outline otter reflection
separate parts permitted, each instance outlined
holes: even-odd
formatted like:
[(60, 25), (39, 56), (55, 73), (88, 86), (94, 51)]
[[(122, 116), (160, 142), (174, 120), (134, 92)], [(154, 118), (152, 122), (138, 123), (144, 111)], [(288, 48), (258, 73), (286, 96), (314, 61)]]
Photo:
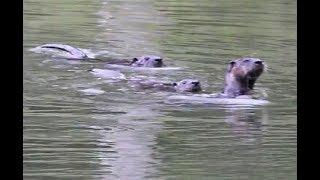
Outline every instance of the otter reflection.
[(261, 111), (257, 111), (257, 109), (244, 109), (238, 108), (240, 109), (233, 108), (235, 109), (228, 109), (227, 111), (228, 115), (226, 117), (225, 122), (230, 125), (233, 134), (238, 138), (244, 143), (259, 143), (266, 129), (266, 125), (268, 121), (268, 115), (266, 111), (267, 110), (262, 109)]

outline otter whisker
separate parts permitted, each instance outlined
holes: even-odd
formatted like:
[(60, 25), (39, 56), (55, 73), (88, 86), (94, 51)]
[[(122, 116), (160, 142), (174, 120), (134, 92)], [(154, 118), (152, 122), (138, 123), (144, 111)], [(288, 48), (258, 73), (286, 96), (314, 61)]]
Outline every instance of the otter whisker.
[(272, 70), (268, 65), (264, 63), (264, 71), (266, 72), (270, 72), (268, 71)]

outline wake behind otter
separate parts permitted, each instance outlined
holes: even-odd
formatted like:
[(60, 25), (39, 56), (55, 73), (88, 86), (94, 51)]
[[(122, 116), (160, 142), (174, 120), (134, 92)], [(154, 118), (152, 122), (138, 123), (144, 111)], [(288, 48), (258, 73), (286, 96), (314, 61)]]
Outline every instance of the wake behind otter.
[(261, 99), (243, 98), (224, 98), (216, 97), (216, 95), (202, 94), (198, 95), (194, 94), (196, 95), (177, 95), (169, 96), (165, 102), (169, 104), (207, 104), (226, 105), (241, 105), (245, 106), (258, 105), (265, 105), (270, 104), (270, 102), (266, 100)]

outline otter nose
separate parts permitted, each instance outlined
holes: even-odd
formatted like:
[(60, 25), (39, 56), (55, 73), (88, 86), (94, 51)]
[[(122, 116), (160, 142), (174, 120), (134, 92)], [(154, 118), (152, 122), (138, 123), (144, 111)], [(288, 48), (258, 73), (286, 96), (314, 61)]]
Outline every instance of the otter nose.
[(199, 81), (193, 81), (192, 84), (197, 85), (199, 85)]
[(262, 63), (261, 59), (260, 61), (255, 61), (255, 64), (261, 65)]

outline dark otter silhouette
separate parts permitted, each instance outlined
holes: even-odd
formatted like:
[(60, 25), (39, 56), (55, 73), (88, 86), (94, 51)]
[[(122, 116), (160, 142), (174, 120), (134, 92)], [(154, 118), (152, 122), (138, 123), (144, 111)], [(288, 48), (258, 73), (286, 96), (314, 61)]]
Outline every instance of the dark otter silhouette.
[(256, 81), (263, 72), (265, 67), (264, 62), (257, 58), (246, 57), (242, 57), (244, 58), (237, 59), (230, 62), (226, 72), (225, 79), (225, 84), (223, 92), (221, 95), (224, 96), (230, 97), (234, 97), (242, 95), (247, 95), (250, 93), (254, 86)]

